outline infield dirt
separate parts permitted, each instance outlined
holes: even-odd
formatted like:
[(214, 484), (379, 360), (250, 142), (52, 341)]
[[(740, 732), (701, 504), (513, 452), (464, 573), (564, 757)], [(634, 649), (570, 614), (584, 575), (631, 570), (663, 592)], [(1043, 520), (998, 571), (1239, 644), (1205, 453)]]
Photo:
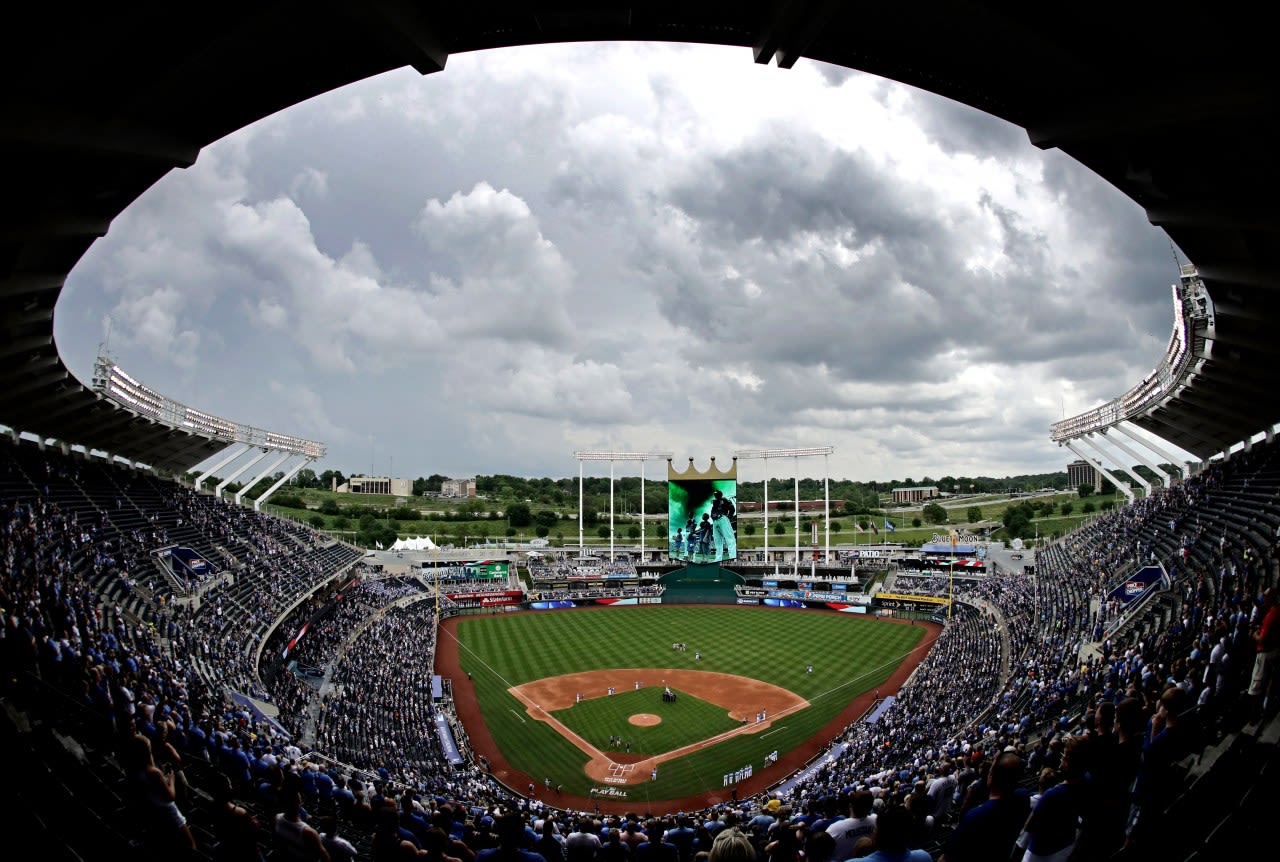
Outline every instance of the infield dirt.
[[(637, 800), (612, 800), (556, 794), (543, 788), (541, 781), (511, 767), (485, 724), (472, 683), (460, 669), (456, 629), (461, 617), (441, 621), (436, 650), (436, 672), (451, 680), (456, 713), (466, 729), (475, 755), (484, 755), (494, 777), (517, 793), (532, 784), (543, 802), (558, 807), (621, 814), (637, 809)], [(843, 710), (806, 742), (781, 755), (774, 765), (758, 772), (737, 787), (739, 798), (758, 793), (783, 780), (824, 748), (829, 741), (870, 709), (876, 696), (870, 690), (852, 699)], [(590, 689), (572, 682), (556, 683), (560, 680), (590, 676), (582, 673), (539, 680), (516, 687), (542, 693), (535, 700), (521, 696), (532, 716), (536, 707), (548, 711), (573, 704), (576, 692)], [(721, 737), (651, 758), (618, 756), (595, 758), (595, 749), (564, 728), (561, 732), (591, 758), (591, 763), (608, 775), (610, 758), (614, 763), (635, 763), (635, 773), (648, 777), (651, 761), (687, 755), (698, 747), (723, 741)], [(926, 654), (942, 630), (938, 624), (916, 622), (926, 630), (925, 639), (896, 670), (879, 688), (882, 695), (895, 694)], [(725, 790), (718, 788), (695, 795), (653, 802), (642, 806), (652, 813), (696, 810), (728, 800)], [(658, 668), (601, 671), (601, 688), (625, 674), (628, 688), (639, 672), (646, 685), (661, 685), (664, 678), (678, 689), (672, 675), (684, 672), (678, 669)], [(770, 684), (726, 674), (714, 674), (738, 685), (753, 683), (789, 695), (795, 701), (803, 701), (795, 695)], [(787, 706), (780, 701), (775, 711), (757, 698), (734, 708), (748, 710), (748, 719), (758, 707), (774, 716)], [(582, 609), (558, 611), (554, 613), (628, 613), (622, 609)], [(887, 618), (866, 623), (908, 625), (906, 621)], [(701, 697), (716, 703), (722, 702), (710, 696), (709, 688), (698, 688)], [(769, 722), (750, 724), (736, 732), (765, 727)], [(593, 778), (601, 777), (587, 767)], [(702, 676), (707, 672), (688, 671)], [(817, 609), (805, 613), (825, 613)], [(544, 720), (550, 716), (534, 715)]]

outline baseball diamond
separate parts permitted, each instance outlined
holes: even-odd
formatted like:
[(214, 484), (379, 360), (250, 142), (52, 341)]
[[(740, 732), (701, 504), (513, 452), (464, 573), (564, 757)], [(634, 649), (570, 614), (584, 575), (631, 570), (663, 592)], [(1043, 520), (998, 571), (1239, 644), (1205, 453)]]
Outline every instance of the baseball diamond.
[[(872, 705), (874, 689), (890, 695), (907, 677), (935, 640), (939, 627), (822, 611), (711, 606), (655, 606), (623, 609), (582, 609), (455, 618), (441, 622), (436, 671), (452, 679), (456, 706), (476, 752), (485, 755), (496, 778), (517, 789), (549, 779), (562, 790), (559, 804), (626, 808), (630, 799), (653, 809), (686, 809), (718, 802), (730, 795), (722, 777), (750, 763), (755, 768), (738, 792), (752, 793), (781, 781)], [(672, 651), (672, 642), (688, 643), (689, 650)], [(602, 803), (599, 788), (610, 787)]]
[[(734, 800), (710, 817), (777, 827), (773, 849), (741, 847), (768, 862), (852, 858), (852, 846), (793, 845), (783, 805), (844, 801), (859, 785), (877, 788), (876, 858), (1248, 859), (1265, 855), (1280, 760), (1280, 446), (1272, 360), (1280, 350), (1280, 237), (1269, 201), (1280, 186), (1280, 83), (1260, 19), (1212, 3), (1154, 16), (1150, 4), (560, 3), (252, 3), (220, 4), (26, 4), (6, 29), (4, 253), (0, 267), (0, 607), (0, 736), (6, 756), (6, 815), (43, 859), (386, 858), (400, 844), (393, 793), (466, 838), (468, 860), (552, 805), (654, 811)], [(571, 611), (440, 621), (418, 579), (361, 559), (403, 520), (371, 511), (284, 521), (262, 511), (277, 490), (321, 466), (375, 465), (412, 462), (528, 471), (570, 441), (789, 439), (830, 435), (868, 476), (903, 458), (934, 474), (1043, 463), (1022, 431), (1058, 393), (1049, 440), (1079, 458), (1066, 472), (1082, 499), (1110, 481), (1128, 501), (1076, 525), (1022, 500), (994, 528), (990, 569), (955, 595), (939, 628), (812, 611)], [(695, 569), (734, 557), (736, 511), (697, 500), (666, 545)], [(634, 676), (548, 713), (611, 762), (597, 784), (586, 752), (518, 695), (546, 679)], [(768, 684), (808, 704), (789, 713), (738, 703), (690, 669)], [(1174, 330), (1160, 359), (1146, 287), (1165, 280), (1157, 257), (1173, 265)], [(874, 609), (893, 615), (938, 586), (922, 560)], [(639, 583), (585, 596), (665, 603), (701, 589)], [(1065, 781), (1045, 791), (1030, 821), (1017, 787), (1052, 765)], [(348, 488), (424, 497), (408, 478), (353, 476)], [(689, 44), (734, 61), (750, 88), (731, 87)], [(167, 397), (116, 366), (113, 351), (160, 373)], [(513, 571), (502, 594), (475, 594), (477, 605), (529, 602)], [(738, 798), (785, 774), (805, 777), (767, 802)], [(845, 748), (793, 771), (846, 721)], [(539, 784), (533, 805), (493, 786), (491, 778)], [(734, 730), (729, 739), (643, 769), (643, 762)], [(802, 498), (796, 465), (793, 573), (799, 578)], [(514, 493), (496, 473), (494, 505), (558, 496)], [(896, 700), (864, 722), (872, 684)], [(211, 396), (246, 422), (194, 408)], [(578, 559), (592, 551), (579, 502)], [(968, 812), (951, 806), (966, 765)], [(903, 837), (920, 814), (933, 834)], [(340, 447), (296, 435), (336, 433)]]

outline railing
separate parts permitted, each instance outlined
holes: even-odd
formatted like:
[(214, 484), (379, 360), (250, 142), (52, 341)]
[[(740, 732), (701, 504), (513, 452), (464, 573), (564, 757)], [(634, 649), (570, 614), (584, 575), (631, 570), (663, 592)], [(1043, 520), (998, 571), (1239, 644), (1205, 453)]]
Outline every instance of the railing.
[(1160, 365), (1125, 394), (1089, 411), (1053, 424), (1051, 428), (1051, 440), (1059, 443), (1110, 427), (1145, 413), (1154, 405), (1174, 394), (1193, 377), (1208, 356), (1195, 347), (1197, 338), (1213, 338), (1213, 308), (1207, 290), (1193, 265), (1185, 265), (1181, 267), (1182, 282), (1172, 286), (1174, 309), (1174, 323), (1170, 341)]
[(326, 455), (326, 447), (322, 443), (266, 430), (236, 422), (197, 410), (160, 394), (126, 373), (107, 357), (99, 356), (95, 362), (92, 384), (94, 391), (124, 408), (172, 427), (230, 444), (237, 443), (319, 459)]

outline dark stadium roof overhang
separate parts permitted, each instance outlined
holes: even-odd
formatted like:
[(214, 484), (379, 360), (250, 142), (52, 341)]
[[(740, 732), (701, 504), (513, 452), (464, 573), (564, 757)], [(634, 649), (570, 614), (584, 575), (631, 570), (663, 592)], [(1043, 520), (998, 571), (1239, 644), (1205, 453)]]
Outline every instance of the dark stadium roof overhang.
[(153, 2), (77, 6), (27, 5), (7, 22), (0, 55), (5, 81), (0, 141), (5, 176), (0, 241), (0, 357), (5, 381), (0, 396), (0, 424), (176, 470), (187, 469), (222, 446), (121, 411), (82, 386), (64, 367), (53, 340), (53, 309), (67, 273), (117, 214), (170, 169), (191, 165), (203, 146), (268, 114), (344, 84), (407, 65), (425, 74), (441, 70), (450, 54), (506, 46), (580, 40), (682, 41), (744, 46), (759, 61), (790, 67), (800, 56), (871, 72), (953, 98), (1024, 127), (1034, 145), (1062, 149), (1139, 203), (1198, 266), (1218, 309), (1213, 361), (1187, 389), (1137, 423), (1204, 458), (1280, 421), (1280, 399), (1262, 396), (1265, 372), (1280, 360), (1280, 340), (1268, 335), (1280, 307), (1280, 260), (1275, 195), (1280, 188), (1280, 127), (1270, 31), (1249, 15), (1151, 4), (1078, 4), (1055, 7), (991, 2), (882, 4), (808, 0), (624, 3), (592, 2), (412, 2), (408, 0), (334, 0), (322, 3), (244, 0), (209, 7)]

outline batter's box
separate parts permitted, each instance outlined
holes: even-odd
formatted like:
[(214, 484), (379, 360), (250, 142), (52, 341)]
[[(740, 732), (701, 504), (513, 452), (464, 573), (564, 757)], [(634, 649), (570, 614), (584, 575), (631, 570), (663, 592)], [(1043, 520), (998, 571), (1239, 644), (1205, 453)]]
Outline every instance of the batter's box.
[(635, 771), (635, 763), (626, 764), (622, 764), (611, 762), (609, 766), (610, 777), (616, 779), (625, 781), (626, 777)]

